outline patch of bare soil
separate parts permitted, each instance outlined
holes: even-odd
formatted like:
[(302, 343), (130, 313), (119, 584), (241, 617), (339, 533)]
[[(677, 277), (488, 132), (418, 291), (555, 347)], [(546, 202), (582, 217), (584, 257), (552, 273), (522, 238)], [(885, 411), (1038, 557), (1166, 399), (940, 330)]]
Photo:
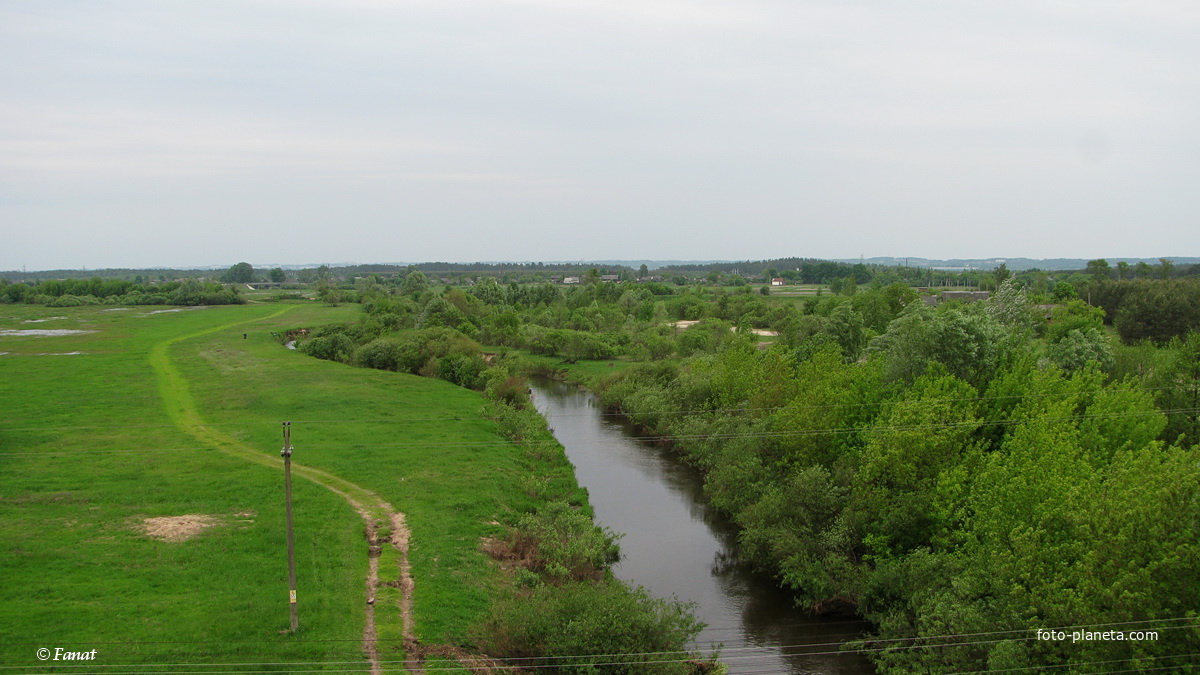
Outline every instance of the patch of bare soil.
[(379, 560), (384, 546), (390, 544), (398, 551), (399, 578), (395, 581), (384, 582), (386, 586), (399, 587), (401, 594), (400, 605), (402, 624), (402, 634), (406, 656), (405, 667), (410, 673), (423, 673), (421, 646), (416, 638), (413, 617), (413, 591), (415, 586), (411, 573), (408, 545), (411, 535), (403, 514), (397, 511), (388, 503), (380, 501), (378, 506), (387, 512), (390, 537), (379, 536), (384, 524), (381, 520), (376, 520), (368, 510), (347, 495), (342, 494), (352, 505), (364, 520), (369, 559), (366, 593), (367, 604), (363, 640), (363, 650), (370, 663), (370, 671), (372, 675), (383, 672), (379, 661), (378, 638), (375, 619), (375, 601), (380, 582)]
[(220, 524), (220, 520), (212, 516), (201, 514), (190, 514), (179, 516), (168, 516), (143, 519), (142, 523), (143, 531), (149, 536), (169, 542), (181, 542), (193, 538), (206, 529)]
[(465, 669), (475, 675), (490, 675), (496, 673), (503, 673), (510, 674), (528, 672), (503, 663), (485, 655), (471, 653), (461, 648), (447, 645), (430, 646), (424, 650), (425, 655), (434, 655), (454, 659)]

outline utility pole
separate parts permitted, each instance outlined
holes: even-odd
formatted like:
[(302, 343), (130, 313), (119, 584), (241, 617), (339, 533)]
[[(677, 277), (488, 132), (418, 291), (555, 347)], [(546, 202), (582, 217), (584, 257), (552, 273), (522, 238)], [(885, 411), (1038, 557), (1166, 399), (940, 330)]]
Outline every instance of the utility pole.
[(298, 622), (294, 546), (292, 496), (290, 470), (290, 459), (293, 450), (290, 440), (290, 422), (282, 421), (284, 440), (284, 444), (281, 454), (284, 458), (285, 478), (286, 524), (288, 564), (289, 589), (290, 629), (293, 633), (297, 631)]

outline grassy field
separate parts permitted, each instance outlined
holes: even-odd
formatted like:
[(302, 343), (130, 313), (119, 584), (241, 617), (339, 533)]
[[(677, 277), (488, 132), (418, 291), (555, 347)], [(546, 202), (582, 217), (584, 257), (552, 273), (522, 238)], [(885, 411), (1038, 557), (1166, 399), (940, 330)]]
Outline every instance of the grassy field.
[[(570, 479), (565, 457), (532, 457), (498, 436), (492, 423), (480, 416), (481, 397), (445, 382), (318, 361), (283, 348), (271, 333), (354, 318), (358, 308), (284, 303), (163, 312), (148, 308), (110, 309), (3, 306), (0, 312), (0, 563), (0, 665), (46, 673), (56, 664), (36, 660), (36, 649), (97, 650), (95, 669), (120, 673), (120, 664), (158, 665), (162, 672), (198, 672), (215, 663), (227, 670), (362, 670), (368, 666), (362, 648), (368, 559), (363, 520), (345, 497), (385, 500), (408, 517), (416, 635), (424, 645), (470, 644), (473, 627), (506, 581), (479, 549), (480, 537), (494, 535), (540, 499), (545, 482)], [(289, 635), (282, 475), (279, 454), (282, 420), (292, 420), (300, 631)], [(374, 607), (383, 666), (400, 669), (403, 650), (396, 588), (382, 587)], [(163, 517), (206, 526), (186, 541), (166, 541), (148, 532)], [(3, 334), (32, 329), (94, 331), (80, 334), (41, 336)], [(388, 548), (381, 554), (381, 578), (397, 567), (397, 553)]]

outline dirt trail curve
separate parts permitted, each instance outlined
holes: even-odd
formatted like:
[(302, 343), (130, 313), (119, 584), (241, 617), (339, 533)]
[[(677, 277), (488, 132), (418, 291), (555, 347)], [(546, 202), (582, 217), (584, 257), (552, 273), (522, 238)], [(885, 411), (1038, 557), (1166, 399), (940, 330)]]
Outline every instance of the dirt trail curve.
[[(379, 581), (379, 556), (384, 544), (390, 544), (398, 550), (401, 593), (401, 611), (406, 658), (405, 667), (411, 672), (422, 673), (413, 625), (412, 600), (413, 583), (408, 559), (410, 534), (404, 516), (375, 493), (337, 476), (293, 461), (292, 472), (341, 496), (364, 520), (369, 553), (369, 573), (366, 582), (366, 624), (364, 628), (363, 649), (370, 662), (372, 675), (382, 672), (377, 647), (374, 602)], [(240, 459), (275, 468), (282, 469), (283, 459), (276, 454), (266, 454), (230, 436), (207, 426), (200, 416), (185, 379), (170, 361), (169, 348), (176, 343), (246, 324), (276, 317), (293, 308), (286, 307), (275, 314), (221, 325), (167, 340), (154, 346), (149, 353), (149, 362), (155, 373), (161, 398), (170, 419), (182, 430), (199, 441)], [(390, 529), (391, 534), (387, 542), (380, 541), (379, 534), (382, 528)]]

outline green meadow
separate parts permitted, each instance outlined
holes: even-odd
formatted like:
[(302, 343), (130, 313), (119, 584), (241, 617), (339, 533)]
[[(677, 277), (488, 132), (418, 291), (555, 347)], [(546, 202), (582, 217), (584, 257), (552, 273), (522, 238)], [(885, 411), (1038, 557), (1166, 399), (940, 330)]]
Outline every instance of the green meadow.
[[(163, 312), (145, 307), (122, 309), (5, 306), (0, 312), (0, 609), (0, 665), (36, 672), (79, 672), (79, 666), (37, 660), (37, 649), (96, 650), (96, 670), (119, 672), (121, 665), (158, 666), (162, 672), (198, 672), (215, 663), (261, 671), (332, 670), (361, 671), (369, 667), (363, 649), (369, 543), (364, 535), (364, 520), (349, 503), (385, 501), (405, 515), (409, 527), (415, 637), (425, 646), (470, 645), (476, 625), (508, 581), (480, 550), (481, 538), (497, 535), (544, 497), (546, 482), (570, 480), (565, 456), (532, 456), (498, 435), (478, 394), (441, 381), (320, 361), (287, 349), (272, 334), (356, 318), (359, 308), (276, 303)], [(400, 670), (404, 656), (397, 584), (399, 555), (386, 546), (380, 555), (380, 587), (373, 607), (382, 667)], [(281, 427), (282, 420), (292, 421), (299, 632), (289, 634)], [(164, 534), (155, 528), (162, 524), (196, 526), (194, 532)], [(33, 329), (90, 331), (64, 335), (12, 334)]]

